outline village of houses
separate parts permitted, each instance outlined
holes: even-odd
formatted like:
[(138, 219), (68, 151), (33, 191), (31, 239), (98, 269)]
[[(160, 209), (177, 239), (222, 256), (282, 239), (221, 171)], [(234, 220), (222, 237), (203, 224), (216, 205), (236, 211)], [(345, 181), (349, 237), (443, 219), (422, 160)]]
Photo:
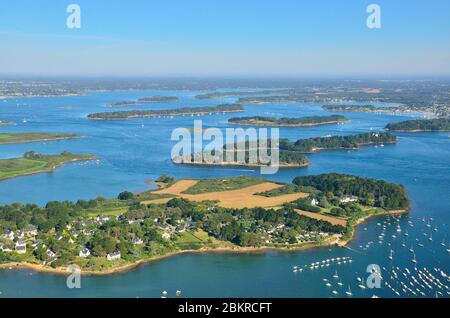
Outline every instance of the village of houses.
[[(47, 247), (43, 241), (36, 238), (38, 235), (38, 228), (33, 225), (29, 225), (16, 232), (9, 230), (3, 233), (0, 239), (0, 251), (7, 253), (25, 254), (29, 250), (35, 250), (40, 247)], [(98, 227), (104, 223), (110, 221), (111, 217), (107, 216), (99, 216), (92, 219), (79, 221), (66, 227), (69, 233), (68, 238), (69, 244), (77, 244), (76, 240), (82, 233), (85, 237), (94, 235)], [(163, 239), (168, 240), (173, 236), (173, 233), (182, 233), (189, 227), (193, 226), (188, 220), (183, 224), (175, 226), (165, 223), (161, 223), (158, 219), (154, 219), (155, 226), (161, 230)], [(51, 265), (59, 256), (48, 247), (46, 253), (49, 259), (42, 264), (44, 265)], [(91, 251), (84, 246), (79, 245), (78, 257), (85, 258), (91, 256)], [(120, 260), (121, 256), (120, 250), (115, 252), (108, 253), (106, 257), (108, 261)], [(128, 217), (125, 215), (120, 215), (113, 217), (119, 220), (127, 220), (130, 225), (135, 222), (142, 221), (137, 219)], [(144, 244), (144, 239), (135, 236), (131, 241), (133, 245), (140, 245)], [(55, 239), (59, 241), (66, 237), (61, 234), (55, 234)], [(81, 228), (81, 230), (75, 230), (74, 227)]]

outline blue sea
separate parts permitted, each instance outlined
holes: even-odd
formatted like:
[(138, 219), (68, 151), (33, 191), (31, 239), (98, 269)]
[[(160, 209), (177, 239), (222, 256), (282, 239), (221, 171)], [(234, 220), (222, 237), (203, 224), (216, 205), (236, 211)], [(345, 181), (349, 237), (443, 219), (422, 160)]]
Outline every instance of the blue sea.
[[(162, 291), (168, 291), (168, 297), (175, 297), (175, 291), (179, 289), (184, 297), (349, 297), (345, 292), (350, 289), (354, 297), (448, 297), (450, 283), (444, 276), (450, 274), (449, 244), (450, 210), (450, 139), (448, 133), (398, 133), (398, 144), (381, 147), (371, 147), (357, 151), (331, 151), (309, 155), (311, 165), (307, 168), (280, 170), (276, 175), (263, 176), (273, 180), (289, 182), (296, 176), (333, 172), (353, 174), (403, 184), (407, 189), (412, 205), (410, 214), (400, 217), (381, 217), (371, 219), (358, 227), (354, 240), (346, 247), (320, 248), (297, 252), (268, 252), (260, 254), (185, 254), (146, 264), (127, 272), (108, 276), (82, 276), (81, 289), (67, 289), (65, 276), (24, 270), (0, 270), (0, 297), (160, 297)], [(0, 100), (0, 119), (14, 122), (18, 125), (0, 127), (1, 132), (54, 132), (75, 133), (87, 137), (79, 139), (0, 146), (0, 158), (18, 157), (30, 149), (41, 153), (57, 153), (67, 150), (77, 153), (90, 153), (98, 156), (98, 161), (80, 162), (62, 166), (52, 173), (21, 177), (0, 181), (0, 205), (16, 202), (43, 204), (49, 201), (88, 199), (100, 196), (111, 198), (124, 190), (136, 192), (153, 188), (150, 181), (165, 173), (177, 178), (208, 178), (243, 175), (260, 176), (259, 169), (243, 168), (176, 166), (170, 160), (171, 147), (176, 143), (170, 139), (172, 130), (179, 127), (192, 128), (194, 119), (202, 119), (205, 127), (227, 128), (227, 119), (237, 114), (218, 114), (190, 117), (132, 119), (127, 121), (93, 121), (86, 118), (89, 113), (118, 110), (108, 107), (109, 103), (156, 95), (179, 96), (179, 102), (163, 103), (152, 103), (124, 109), (160, 109), (213, 105), (236, 102), (236, 97), (207, 100), (198, 100), (193, 97), (205, 91), (134, 91), (91, 92), (82, 96), (17, 98)], [(385, 114), (341, 113), (350, 119), (348, 124), (311, 127), (280, 128), (281, 137), (295, 139), (331, 135), (343, 135), (382, 130), (386, 124), (418, 117)], [(256, 116), (296, 117), (331, 114), (320, 109), (322, 104), (288, 104), (244, 105), (246, 111), (238, 116)], [(365, 281), (371, 275), (365, 271), (370, 264), (377, 264), (382, 272), (380, 288), (360, 288), (358, 278)], [(329, 265), (310, 270), (310, 264), (328, 260)], [(338, 257), (352, 259), (351, 263), (337, 262)], [(303, 271), (294, 273), (292, 267), (297, 265)], [(417, 263), (411, 262), (415, 255)]]

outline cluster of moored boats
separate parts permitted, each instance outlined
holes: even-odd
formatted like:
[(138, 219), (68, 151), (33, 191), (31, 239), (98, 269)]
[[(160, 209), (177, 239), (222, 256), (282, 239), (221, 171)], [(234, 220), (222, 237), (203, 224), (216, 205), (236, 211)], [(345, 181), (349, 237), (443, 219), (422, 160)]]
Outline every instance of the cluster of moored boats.
[(294, 273), (298, 272), (302, 272), (304, 269), (308, 269), (312, 270), (321, 268), (328, 267), (333, 264), (341, 265), (342, 264), (352, 263), (352, 261), (353, 261), (351, 257), (336, 257), (338, 258), (334, 258), (326, 259), (308, 264), (303, 266), (293, 266), (292, 270)]
[[(421, 231), (422, 235), (427, 239), (420, 238), (411, 238), (408, 229), (402, 229), (401, 222), (401, 216), (389, 216), (384, 221), (376, 223), (378, 227), (381, 227), (381, 231), (378, 237), (378, 244), (385, 244), (390, 247), (387, 257), (389, 261), (387, 266), (380, 268), (376, 274), (380, 277), (383, 289), (388, 289), (395, 295), (399, 297), (450, 297), (450, 278), (443, 269), (436, 267), (429, 271), (426, 267), (419, 268), (415, 249), (425, 247), (426, 241), (433, 242), (433, 236), (438, 236), (439, 229), (437, 225), (433, 224), (433, 218), (420, 218), (418, 223), (410, 219), (406, 222), (409, 229), (416, 228), (413, 232)], [(344, 284), (337, 271), (331, 278), (323, 278), (324, 286), (330, 290), (333, 295), (353, 296), (350, 284)], [(301, 266), (293, 266), (292, 270), (294, 273), (301, 272), (308, 269), (314, 270), (333, 265), (337, 265), (349, 263), (353, 261), (351, 257), (340, 257), (334, 258), (326, 259)], [(411, 258), (411, 268), (394, 266), (394, 257), (395, 253), (402, 255), (408, 254), (407, 249)], [(363, 253), (369, 250), (375, 245), (374, 241), (370, 241), (358, 247)], [(357, 285), (360, 290), (364, 290), (368, 288), (363, 277), (356, 277)], [(440, 245), (445, 248), (448, 254), (450, 251), (449, 246), (444, 239)], [(403, 237), (400, 248), (400, 242), (395, 243), (395, 239)], [(386, 240), (389, 235), (392, 239)], [(379, 296), (373, 295), (374, 299)], [(405, 252), (401, 252), (404, 247)], [(343, 286), (348, 286), (348, 289)], [(396, 252), (394, 250), (395, 245)]]
[(400, 269), (399, 267), (395, 267), (389, 270), (383, 267), (383, 271), (387, 273), (388, 278), (385, 282), (385, 286), (391, 290), (396, 296), (406, 296), (410, 297), (415, 296), (430, 297), (434, 296), (437, 297), (450, 296), (450, 288), (448, 284), (450, 282), (450, 278), (441, 268), (434, 268), (435, 275), (426, 268), (419, 269), (415, 268), (412, 272), (408, 268)]

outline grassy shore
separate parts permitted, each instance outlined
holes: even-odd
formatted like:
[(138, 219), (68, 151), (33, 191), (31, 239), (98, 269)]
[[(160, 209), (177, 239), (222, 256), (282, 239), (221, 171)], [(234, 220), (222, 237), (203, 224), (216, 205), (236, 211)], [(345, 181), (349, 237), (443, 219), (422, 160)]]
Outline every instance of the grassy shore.
[(63, 164), (70, 162), (96, 159), (96, 157), (92, 155), (80, 154), (73, 154), (67, 152), (57, 155), (40, 155), (33, 157), (26, 157), (6, 159), (0, 159), (0, 180), (33, 174), (48, 172), (51, 172)]
[(26, 143), (37, 142), (57, 140), (71, 139), (78, 138), (82, 137), (75, 134), (49, 133), (32, 132), (30, 133), (0, 133), (0, 144), (9, 144)]

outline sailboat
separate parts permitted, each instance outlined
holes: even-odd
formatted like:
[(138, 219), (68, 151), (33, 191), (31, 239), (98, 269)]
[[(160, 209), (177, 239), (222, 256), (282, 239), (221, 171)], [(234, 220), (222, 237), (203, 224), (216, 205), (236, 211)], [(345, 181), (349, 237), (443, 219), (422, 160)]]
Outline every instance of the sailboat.
[(433, 240), (432, 237), (431, 233), (429, 239), (428, 237), (429, 241), (431, 241)]
[(391, 248), (390, 253), (391, 254), (387, 257), (391, 260), (393, 259), (393, 251)]
[(415, 253), (414, 256), (412, 260), (412, 261), (415, 265), (417, 262)]
[(352, 296), (352, 292), (351, 291), (350, 286), (349, 286), (347, 291), (345, 292), (348, 296)]
[(359, 279), (360, 283), (358, 286), (359, 287), (362, 289), (365, 289), (366, 287), (363, 283), (362, 279), (361, 278)]
[(335, 279), (339, 278), (337, 271), (335, 271), (335, 275), (334, 273), (333, 278), (337, 278)]

